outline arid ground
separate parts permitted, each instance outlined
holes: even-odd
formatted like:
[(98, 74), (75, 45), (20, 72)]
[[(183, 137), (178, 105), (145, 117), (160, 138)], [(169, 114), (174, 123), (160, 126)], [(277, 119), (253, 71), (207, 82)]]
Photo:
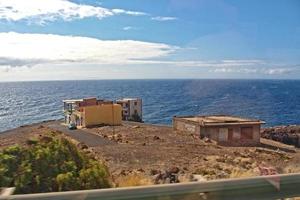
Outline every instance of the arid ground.
[(276, 170), (277, 173), (285, 173), (300, 172), (300, 149), (267, 139), (261, 139), (261, 146), (257, 147), (228, 147), (216, 145), (213, 141), (208, 140), (204, 141), (188, 133), (173, 131), (172, 127), (135, 123), (124, 122), (122, 126), (105, 126), (73, 131), (68, 130), (58, 121), (51, 121), (22, 127), (4, 132), (0, 134), (0, 149), (11, 145), (18, 144), (25, 145), (28, 139), (34, 137), (42, 137), (45, 132), (52, 131), (58, 134), (64, 134), (75, 142), (80, 148), (106, 163), (115, 182), (121, 186), (125, 178), (139, 177), (138, 180), (131, 180), (135, 183), (126, 183), (123, 185), (130, 184), (137, 185), (169, 182), (173, 180), (172, 174), (176, 174), (176, 180), (181, 182), (190, 181), (191, 174), (197, 174), (204, 179), (211, 180), (211, 179), (240, 177), (260, 175), (262, 172), (261, 168)]

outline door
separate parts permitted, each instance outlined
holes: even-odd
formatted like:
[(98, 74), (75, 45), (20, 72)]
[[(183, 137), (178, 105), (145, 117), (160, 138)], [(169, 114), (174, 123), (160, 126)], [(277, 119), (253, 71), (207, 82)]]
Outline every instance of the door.
[(230, 128), (228, 130), (228, 140), (232, 141), (233, 139), (233, 130), (234, 129)]
[(219, 128), (219, 140), (220, 142), (225, 141), (229, 140), (228, 139), (228, 128)]

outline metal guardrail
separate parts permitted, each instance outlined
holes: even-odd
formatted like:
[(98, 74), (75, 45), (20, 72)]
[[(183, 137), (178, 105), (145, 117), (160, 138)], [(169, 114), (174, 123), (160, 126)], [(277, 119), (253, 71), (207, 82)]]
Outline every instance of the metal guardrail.
[(183, 199), (213, 199), (217, 200), (222, 199), (257, 199), (276, 199), (285, 198), (300, 197), (300, 173), (295, 174), (290, 174), (266, 176), (247, 178), (229, 179), (200, 182), (183, 183), (146, 186), (122, 188), (88, 190), (61, 192), (45, 193), (16, 195), (12, 195), (0, 197), (0, 200), (8, 199), (23, 200), (33, 199), (44, 200), (54, 199), (67, 200), (75, 199), (86, 200), (94, 200), (99, 199), (104, 200), (113, 200), (138, 199), (149, 200), (156, 199), (160, 200)]

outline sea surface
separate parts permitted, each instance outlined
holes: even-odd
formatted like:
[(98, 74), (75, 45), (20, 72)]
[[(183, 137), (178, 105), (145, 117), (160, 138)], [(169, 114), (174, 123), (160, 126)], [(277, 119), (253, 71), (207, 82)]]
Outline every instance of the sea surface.
[(161, 124), (171, 124), (173, 115), (192, 115), (225, 114), (235, 115), (265, 120), (267, 126), (294, 124), (300, 124), (300, 80), (100, 80), (94, 81), (62, 81), (40, 82), (16, 82), (0, 83), (0, 131), (11, 129), (23, 125), (39, 122), (46, 120), (59, 119), (63, 118), (62, 108), (63, 104), (61, 100), (66, 99), (89, 97), (95, 97), (107, 99), (116, 99), (124, 97), (141, 97), (143, 100), (143, 118), (146, 123)]

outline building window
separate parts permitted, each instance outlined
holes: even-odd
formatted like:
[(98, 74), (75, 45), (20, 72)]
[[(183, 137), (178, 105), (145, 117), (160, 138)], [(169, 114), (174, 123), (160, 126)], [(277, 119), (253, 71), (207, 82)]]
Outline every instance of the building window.
[(253, 127), (242, 127), (241, 130), (241, 139), (253, 139)]
[(137, 101), (136, 102), (135, 100), (134, 105), (137, 106)]
[(137, 114), (137, 110), (135, 108), (134, 113)]

